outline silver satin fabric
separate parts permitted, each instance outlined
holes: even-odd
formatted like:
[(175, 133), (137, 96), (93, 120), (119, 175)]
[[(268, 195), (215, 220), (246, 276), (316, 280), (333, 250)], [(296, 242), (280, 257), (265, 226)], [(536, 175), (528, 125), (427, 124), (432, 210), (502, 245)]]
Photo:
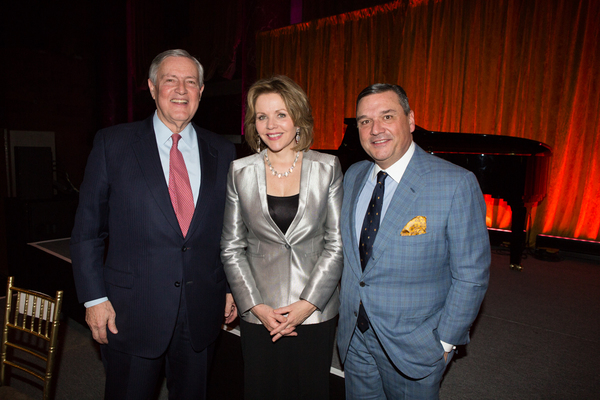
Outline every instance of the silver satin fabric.
[(339, 306), (338, 284), (342, 273), (343, 261), (340, 225), (340, 216), (343, 194), (341, 166), (337, 157), (308, 150), (303, 154), (298, 211), (286, 234), (282, 233), (269, 214), (267, 201), (264, 151), (232, 162), (229, 170), (224, 221), (221, 242), (221, 257), (230, 287), (242, 318), (247, 322), (261, 323), (249, 310), (257, 304), (266, 304), (276, 309), (293, 303), (301, 299), (307, 300), (318, 308), (303, 324), (311, 324), (327, 321), (337, 315)]

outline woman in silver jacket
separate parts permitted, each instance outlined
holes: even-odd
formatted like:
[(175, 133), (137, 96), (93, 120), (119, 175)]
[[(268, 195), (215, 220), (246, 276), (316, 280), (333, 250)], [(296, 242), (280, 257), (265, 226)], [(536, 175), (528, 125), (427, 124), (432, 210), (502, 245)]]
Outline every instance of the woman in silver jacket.
[(308, 150), (313, 141), (313, 120), (307, 96), (297, 84), (283, 75), (255, 82), (248, 92), (245, 125), (246, 142), (259, 153), (232, 162), (228, 177), (227, 197), (221, 245), (221, 257), (241, 319), (240, 327), (244, 360), (245, 399), (329, 399), (329, 375), (339, 303), (338, 284), (341, 275), (343, 262), (340, 228), (340, 213), (343, 195), (341, 166), (337, 157)]

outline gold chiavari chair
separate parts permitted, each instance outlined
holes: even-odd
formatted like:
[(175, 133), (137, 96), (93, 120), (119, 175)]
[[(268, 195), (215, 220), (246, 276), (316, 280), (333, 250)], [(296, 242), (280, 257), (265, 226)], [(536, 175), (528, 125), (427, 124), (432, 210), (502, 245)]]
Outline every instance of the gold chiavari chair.
[[(39, 292), (13, 287), (14, 277), (9, 277), (7, 286), (6, 307), (2, 338), (0, 372), (0, 399), (26, 398), (15, 393), (13, 388), (5, 386), (7, 367), (15, 368), (25, 372), (42, 381), (43, 385), (43, 400), (49, 399), (55, 358), (57, 352), (59, 319), (62, 304), (63, 292), (57, 290), (55, 298)], [(38, 364), (45, 364), (40, 367), (27, 358), (41, 360)]]

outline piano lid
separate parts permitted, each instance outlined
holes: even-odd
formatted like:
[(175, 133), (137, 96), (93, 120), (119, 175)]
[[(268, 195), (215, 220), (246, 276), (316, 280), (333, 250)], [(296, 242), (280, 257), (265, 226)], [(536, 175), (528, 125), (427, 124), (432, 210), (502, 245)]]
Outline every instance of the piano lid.
[[(509, 136), (463, 133), (429, 131), (417, 126), (413, 134), (413, 140), (424, 150), (473, 172), (478, 180), (483, 193), (506, 200), (509, 204), (524, 203), (539, 203), (547, 194), (547, 184), (552, 150), (547, 144), (533, 140)], [(344, 171), (353, 163), (370, 158), (361, 147), (355, 118), (345, 118), (346, 130), (342, 143), (337, 151), (326, 151), (339, 157)]]
[(432, 153), (478, 154), (497, 155), (524, 156), (552, 156), (552, 149), (546, 144), (534, 140), (508, 136), (479, 134), (429, 131), (417, 126), (413, 134), (414, 141), (425, 150)]

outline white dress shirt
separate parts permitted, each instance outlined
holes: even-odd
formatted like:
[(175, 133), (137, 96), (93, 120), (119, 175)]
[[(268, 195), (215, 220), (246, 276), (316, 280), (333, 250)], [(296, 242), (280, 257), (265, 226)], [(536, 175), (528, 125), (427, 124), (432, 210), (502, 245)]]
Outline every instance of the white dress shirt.
[[(190, 122), (180, 133), (181, 138), (178, 144), (178, 148), (183, 156), (187, 169), (195, 206), (198, 197), (201, 179), (200, 158), (198, 147), (197, 134)], [(173, 133), (158, 117), (156, 112), (153, 118), (154, 129), (161, 162), (167, 185), (168, 187), (169, 179), (170, 151), (173, 143), (172, 138)]]

